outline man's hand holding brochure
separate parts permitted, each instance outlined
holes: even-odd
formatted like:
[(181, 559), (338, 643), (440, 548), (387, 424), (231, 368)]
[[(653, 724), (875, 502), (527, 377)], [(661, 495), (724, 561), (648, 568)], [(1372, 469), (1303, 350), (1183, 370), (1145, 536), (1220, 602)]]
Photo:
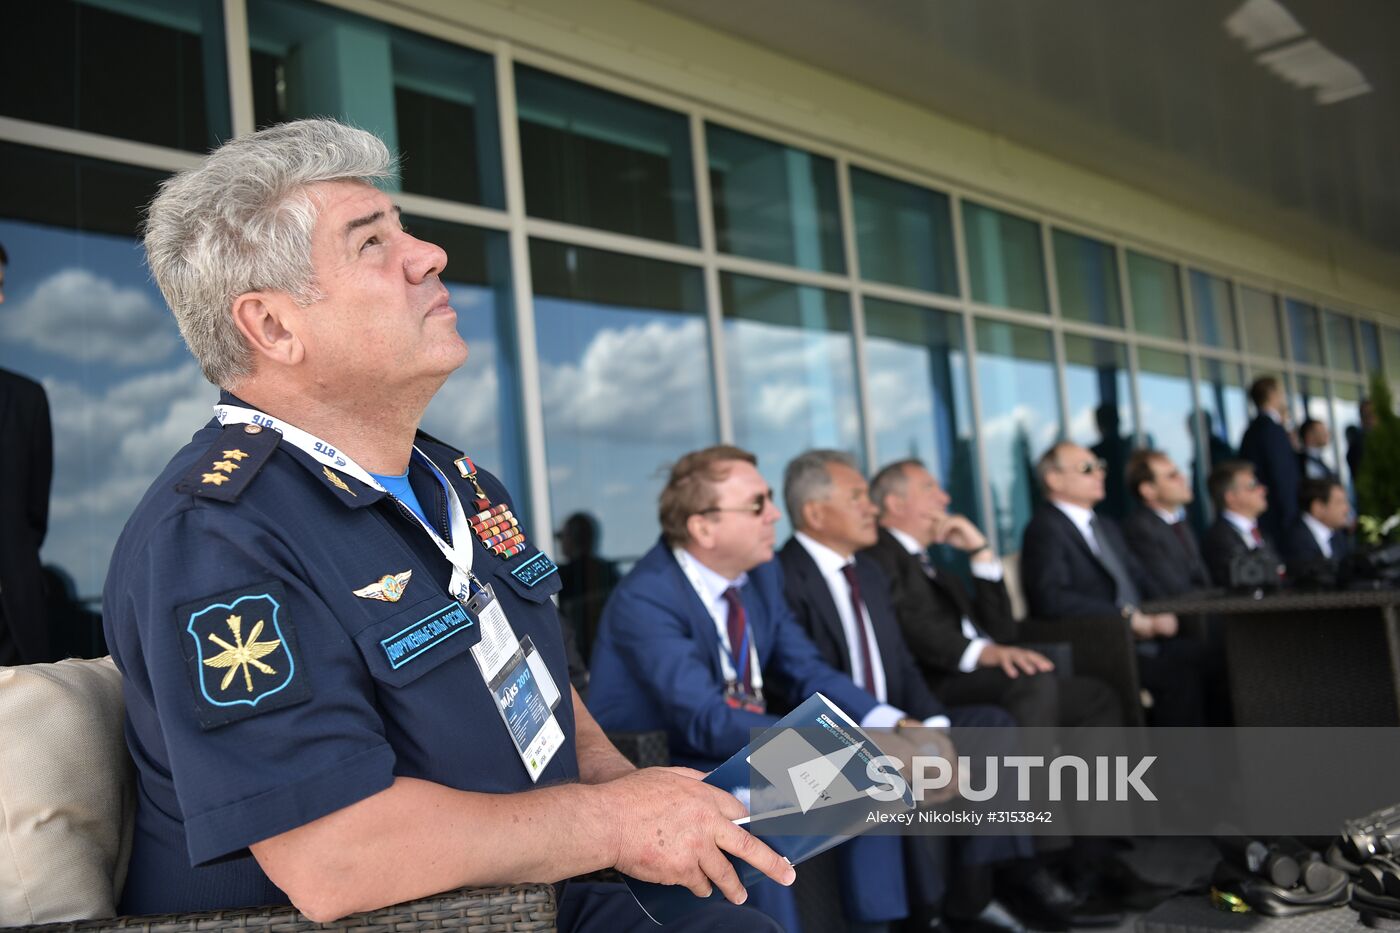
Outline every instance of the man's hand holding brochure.
[[(884, 753), (853, 720), (818, 692), (709, 774), (702, 781), (731, 795), (737, 832), (751, 844), (756, 837), (794, 866), (870, 828), (870, 813), (903, 813), (915, 809), (912, 795), (907, 789), (894, 801), (881, 801), (867, 794), (869, 788), (889, 785), (871, 776), (870, 762)], [(664, 924), (690, 913), (708, 900), (698, 895), (709, 885), (702, 877), (685, 886), (657, 885), (628, 874), (627, 883), (637, 901), (656, 922)], [(734, 846), (724, 846), (740, 882), (747, 888), (766, 874), (744, 858), (759, 853), (763, 846), (748, 846), (736, 839)], [(710, 899), (733, 894), (727, 890), (710, 892)], [(705, 870), (714, 879), (718, 871)], [(762, 866), (764, 852), (756, 860)]]

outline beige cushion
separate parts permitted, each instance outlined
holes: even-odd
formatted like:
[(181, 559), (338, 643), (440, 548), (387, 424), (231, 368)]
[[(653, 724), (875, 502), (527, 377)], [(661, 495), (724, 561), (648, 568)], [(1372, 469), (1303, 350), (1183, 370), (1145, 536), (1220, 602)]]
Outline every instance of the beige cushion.
[(134, 773), (123, 737), (123, 707), (120, 675), (109, 657), (101, 660), (66, 660), (59, 663), (0, 668), (0, 927), (115, 916), (114, 894), (124, 880), (134, 811)]

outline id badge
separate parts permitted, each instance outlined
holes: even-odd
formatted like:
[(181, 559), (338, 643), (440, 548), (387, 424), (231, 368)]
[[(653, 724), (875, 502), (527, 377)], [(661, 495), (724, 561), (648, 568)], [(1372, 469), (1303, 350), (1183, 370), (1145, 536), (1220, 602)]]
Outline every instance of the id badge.
[(535, 647), (531, 638), (527, 636), (521, 640), (520, 647), (533, 674), (540, 684), (542, 693), (551, 710), (557, 708), (562, 695), (542, 656)]
[(500, 676), (488, 684), (497, 703), (497, 707), (532, 782), (537, 780), (564, 742), (564, 733), (552, 711), (542, 681), (537, 677), (525, 651), (518, 648)]
[(476, 620), (481, 633), (481, 639), (471, 650), (513, 743), (532, 781), (536, 781), (564, 741), (564, 733), (552, 711), (561, 699), (560, 691), (531, 640), (518, 641), (491, 585), (487, 584), (465, 603), (466, 609)]
[(495, 597), (492, 585), (487, 583), (480, 591), (465, 602), (466, 609), (477, 621), (481, 634), (480, 640), (471, 649), (484, 678), (488, 684), (494, 682), (519, 648), (518, 642), (501, 605)]

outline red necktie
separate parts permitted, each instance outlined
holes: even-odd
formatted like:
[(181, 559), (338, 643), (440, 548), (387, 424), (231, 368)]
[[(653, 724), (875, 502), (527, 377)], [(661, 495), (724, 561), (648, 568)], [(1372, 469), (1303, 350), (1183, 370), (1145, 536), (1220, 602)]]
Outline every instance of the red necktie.
[(1257, 546), (1261, 546), (1264, 544), (1262, 535), (1257, 525), (1251, 528), (1252, 537)]
[(852, 648), (860, 653), (861, 667), (864, 679), (864, 687), (870, 694), (875, 695), (875, 682), (872, 657), (873, 653), (869, 632), (864, 620), (863, 603), (854, 563), (848, 563), (840, 568), (848, 583), (855, 624), (858, 631), (860, 644)]
[(730, 587), (722, 594), (728, 605), (727, 631), (731, 654), (739, 686), (747, 693), (752, 694), (751, 673), (749, 664), (750, 654), (745, 643), (746, 627), (746, 616), (737, 587)]

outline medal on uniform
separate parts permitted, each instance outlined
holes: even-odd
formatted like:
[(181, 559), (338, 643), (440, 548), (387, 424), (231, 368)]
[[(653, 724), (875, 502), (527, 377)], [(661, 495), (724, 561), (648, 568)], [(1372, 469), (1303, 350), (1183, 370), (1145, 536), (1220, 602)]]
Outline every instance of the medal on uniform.
[(473, 530), (485, 548), (507, 560), (525, 549), (525, 537), (519, 522), (509, 507), (504, 503), (493, 506), (478, 481), (476, 468), (469, 457), (463, 456), (454, 461), (462, 477), (471, 483), (476, 493), (473, 504), (479, 511), (468, 519)]

